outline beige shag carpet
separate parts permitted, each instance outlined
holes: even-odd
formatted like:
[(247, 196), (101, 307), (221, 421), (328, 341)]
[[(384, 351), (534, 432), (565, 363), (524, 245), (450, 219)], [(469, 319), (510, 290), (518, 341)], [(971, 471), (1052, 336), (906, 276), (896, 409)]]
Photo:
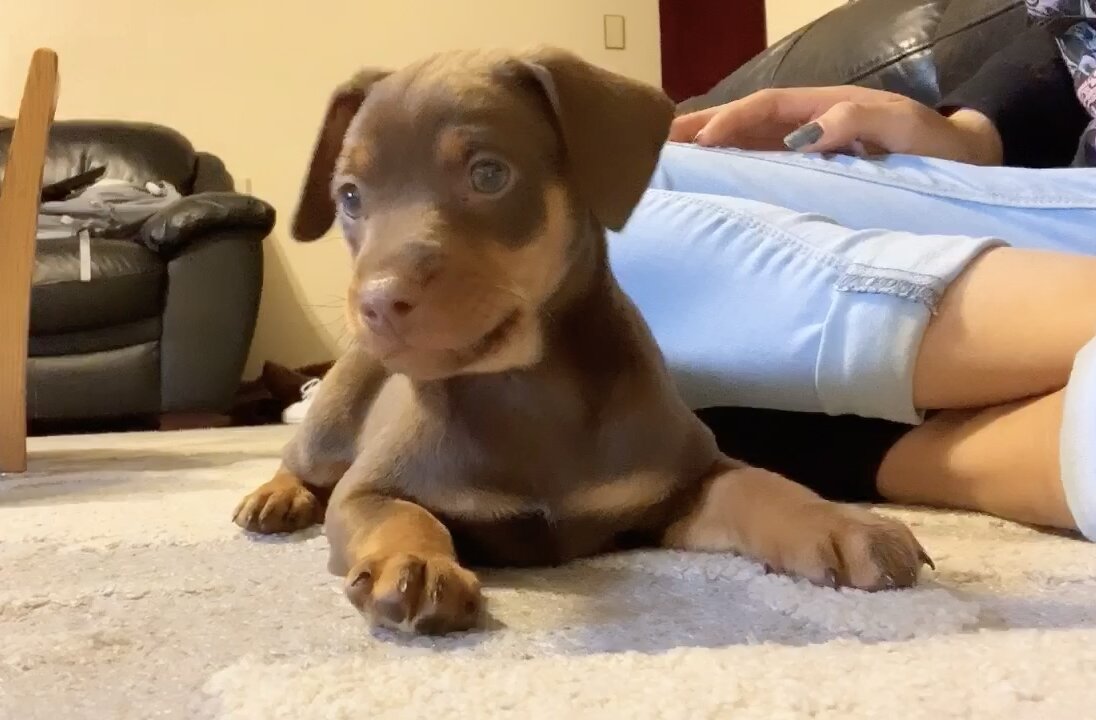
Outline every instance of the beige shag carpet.
[(652, 552), (613, 556), (550, 571), (492, 573), (485, 577), (493, 618), (484, 632), (437, 640), (408, 640), (370, 631), (342, 597), (339, 580), (325, 573), (326, 543), (320, 531), (263, 540), (242, 535), (228, 519), (241, 494), (271, 475), (289, 428), (53, 438), (32, 441), (32, 469), (26, 476), (0, 478), (0, 718), (10, 719), (237, 718), (717, 718), (1070, 718), (1096, 718), (1096, 547), (983, 517), (901, 511), (939, 565), (918, 589), (874, 594), (824, 589), (770, 574), (738, 558)]

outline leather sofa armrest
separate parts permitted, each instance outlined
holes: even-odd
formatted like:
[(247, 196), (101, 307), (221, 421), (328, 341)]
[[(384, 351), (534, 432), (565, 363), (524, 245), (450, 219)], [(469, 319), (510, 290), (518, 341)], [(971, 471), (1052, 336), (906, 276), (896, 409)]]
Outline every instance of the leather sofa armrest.
[(232, 192), (206, 192), (185, 197), (156, 213), (145, 221), (138, 232), (138, 240), (148, 248), (160, 254), (173, 255), (195, 239), (220, 231), (244, 231), (265, 237), (272, 230), (277, 214), (271, 205), (255, 197)]
[(227, 411), (239, 386), (254, 333), (263, 283), (263, 233), (233, 231), (216, 231), (190, 243), (167, 263), (168, 282), (160, 347), (161, 413), (221, 413)]

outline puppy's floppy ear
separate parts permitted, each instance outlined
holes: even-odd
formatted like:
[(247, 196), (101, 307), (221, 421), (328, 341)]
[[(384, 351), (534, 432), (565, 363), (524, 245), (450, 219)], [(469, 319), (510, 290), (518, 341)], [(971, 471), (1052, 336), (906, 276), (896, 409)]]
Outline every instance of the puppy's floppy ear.
[(349, 127), (373, 85), (391, 72), (380, 69), (364, 69), (356, 74), (352, 79), (338, 87), (330, 98), (318, 137), (315, 142), (308, 171), (301, 190), (297, 208), (291, 224), (292, 236), (299, 241), (311, 241), (323, 236), (330, 228), (335, 218), (335, 206), (331, 196), (330, 185), (336, 162), (341, 152), (344, 139)]
[(567, 51), (543, 47), (524, 56), (523, 63), (543, 90), (553, 108), (565, 148), (567, 169), (572, 182), (597, 219), (608, 228), (618, 230), (623, 227), (646, 188), (657, 163), (663, 145), (667, 140), (675, 108), (671, 99), (657, 88), (596, 66)]

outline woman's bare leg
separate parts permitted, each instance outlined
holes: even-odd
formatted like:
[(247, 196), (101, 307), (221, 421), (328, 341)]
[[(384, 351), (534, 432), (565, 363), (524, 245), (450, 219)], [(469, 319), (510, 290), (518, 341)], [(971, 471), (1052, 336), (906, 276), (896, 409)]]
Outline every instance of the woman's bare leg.
[(1063, 388), (1068, 381), (1075, 355), (1096, 334), (1096, 258), (1006, 248), (990, 251), (973, 263), (948, 291), (924, 338), (914, 376), (914, 398), (918, 408), (945, 409), (903, 437), (888, 453), (878, 473), (878, 489), (886, 499), (897, 502), (976, 510), (1023, 522), (1076, 530), (1061, 483), (1059, 433), (1062, 422)]
[(1062, 391), (1034, 399), (1014, 402), (978, 411), (946, 411), (936, 415), (903, 437), (886, 455), (878, 474), (878, 491), (891, 502), (980, 511), (1020, 522), (1067, 529), (1077, 529), (1066, 503), (1059, 470), (1059, 429), (1062, 406)]
[(925, 333), (914, 374), (914, 406), (931, 409), (980, 408), (1052, 392), (1065, 386), (1076, 353), (1096, 334), (1096, 257), (1002, 247), (982, 254), (950, 287)]

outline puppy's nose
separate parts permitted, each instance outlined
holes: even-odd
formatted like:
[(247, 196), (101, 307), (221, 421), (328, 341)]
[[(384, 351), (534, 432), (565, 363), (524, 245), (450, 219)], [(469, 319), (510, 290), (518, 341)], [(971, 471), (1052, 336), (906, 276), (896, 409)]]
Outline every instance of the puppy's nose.
[(417, 305), (420, 288), (394, 277), (373, 279), (365, 284), (359, 295), (359, 305), (362, 318), (368, 327), (378, 334), (387, 335), (398, 334), (404, 321)]

